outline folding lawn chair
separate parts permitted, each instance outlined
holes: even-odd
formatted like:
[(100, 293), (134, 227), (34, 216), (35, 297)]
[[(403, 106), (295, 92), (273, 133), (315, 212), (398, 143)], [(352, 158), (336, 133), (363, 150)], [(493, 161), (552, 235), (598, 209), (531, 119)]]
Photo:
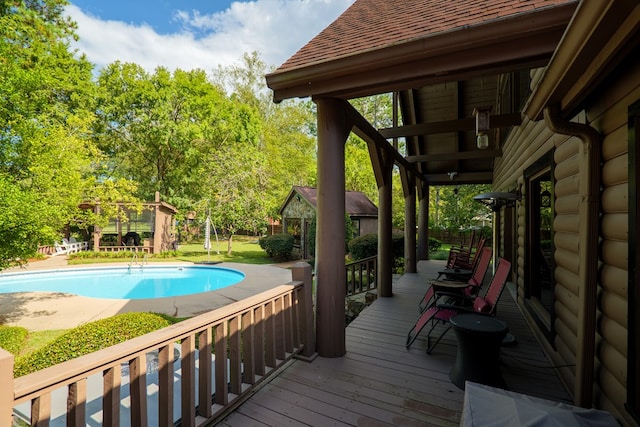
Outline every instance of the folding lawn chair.
[[(495, 315), (497, 303), (503, 291), (510, 271), (511, 263), (505, 259), (501, 259), (498, 264), (496, 271), (490, 283), (484, 296), (477, 296), (471, 299), (458, 296), (458, 304), (436, 304), (431, 306), (421, 314), (419, 318), (408, 334), (406, 343), (406, 347), (409, 348), (427, 323), (432, 322), (432, 326), (427, 335), (427, 353), (430, 353), (450, 328), (450, 323), (446, 328), (432, 345), (430, 345), (430, 335), (439, 322), (448, 323), (450, 319), (458, 313), (467, 312), (474, 312), (480, 314), (491, 316)], [(439, 293), (434, 297), (438, 298)]]
[(481, 250), (478, 262), (473, 273), (472, 277), (465, 281), (445, 280), (439, 280), (437, 279), (428, 281), (430, 285), (419, 304), (420, 312), (424, 312), (432, 303), (435, 303), (434, 297), (437, 292), (458, 292), (458, 295), (463, 295), (469, 297), (477, 295), (484, 281), (484, 277), (488, 269), (491, 260), (492, 248), (486, 247)]

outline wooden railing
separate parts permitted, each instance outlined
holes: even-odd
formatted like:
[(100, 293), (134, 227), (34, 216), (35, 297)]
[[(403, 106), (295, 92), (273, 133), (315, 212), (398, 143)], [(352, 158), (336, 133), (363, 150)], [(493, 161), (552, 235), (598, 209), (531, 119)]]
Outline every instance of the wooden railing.
[(346, 282), (347, 296), (355, 295), (360, 293), (364, 293), (377, 288), (377, 256), (374, 256), (346, 264)]
[[(293, 281), (243, 300), (111, 347), (14, 379), (13, 374), (13, 356), (0, 348), (0, 426), (10, 426), (16, 407), (27, 404), (30, 415), (26, 422), (32, 426), (48, 426), (50, 420), (57, 417), (52, 408), (52, 393), (64, 391), (66, 425), (71, 427), (88, 425), (119, 426), (124, 405), (129, 413), (128, 425), (147, 426), (151, 418), (158, 417), (151, 424), (173, 426), (177, 419), (183, 427), (207, 425), (223, 417), (245, 400), (256, 387), (293, 357), (312, 358), (315, 351), (311, 287), (311, 266), (300, 262), (292, 268)], [(91, 398), (88, 385), (95, 384), (96, 376), (101, 384), (98, 399)], [(174, 408), (174, 387), (178, 389), (180, 408)], [(158, 409), (152, 414), (149, 402), (153, 394)], [(153, 354), (158, 362), (149, 367), (147, 358)], [(91, 413), (97, 403), (102, 402), (97, 413)], [(179, 375), (180, 383), (173, 384)]]

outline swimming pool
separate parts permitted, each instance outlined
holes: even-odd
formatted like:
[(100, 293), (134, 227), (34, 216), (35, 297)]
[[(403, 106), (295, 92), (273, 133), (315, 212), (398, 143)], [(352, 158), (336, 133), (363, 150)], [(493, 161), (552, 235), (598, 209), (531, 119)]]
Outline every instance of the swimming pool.
[(48, 292), (65, 293), (95, 298), (114, 299), (148, 299), (181, 296), (217, 290), (236, 284), (245, 278), (245, 274), (233, 269), (216, 266), (137, 266), (133, 268), (123, 267), (109, 267), (78, 269), (70, 269), (41, 272), (11, 273), (0, 275), (0, 293), (31, 292)]

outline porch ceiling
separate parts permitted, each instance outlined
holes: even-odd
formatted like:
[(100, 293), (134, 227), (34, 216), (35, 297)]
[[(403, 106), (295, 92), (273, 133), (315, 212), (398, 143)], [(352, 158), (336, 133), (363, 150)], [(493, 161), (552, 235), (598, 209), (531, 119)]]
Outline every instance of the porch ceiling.
[[(506, 0), (447, 2), (436, 0), (420, 2), (406, 1), (394, 2), (392, 11), (379, 0), (357, 0), (349, 10), (274, 72), (266, 76), (268, 86), (273, 90), (275, 101), (297, 97), (350, 99), (391, 92), (398, 93), (399, 122), (397, 126), (378, 130), (388, 141), (403, 137), (407, 144), (400, 152), (415, 169), (419, 178), (431, 184), (450, 184), (453, 176), (456, 183), (491, 183), (494, 159), (502, 154), (500, 140), (510, 128), (521, 124), (521, 105), (498, 105), (499, 94), (504, 90), (507, 75), (545, 66), (554, 52), (575, 9), (577, 2), (570, 0), (540, 0), (529, 2)], [(476, 147), (474, 107), (492, 106), (490, 144), (488, 150), (480, 150)], [(508, 14), (485, 13), (481, 8), (521, 8), (526, 2), (528, 9), (519, 9)], [(470, 13), (463, 22), (454, 13), (460, 13), (461, 4)], [(376, 7), (378, 14), (403, 14), (398, 16), (367, 15)], [(385, 35), (385, 31), (399, 33), (398, 39)], [(427, 24), (416, 19), (432, 19)], [(397, 21), (403, 22), (407, 25), (401, 28)]]

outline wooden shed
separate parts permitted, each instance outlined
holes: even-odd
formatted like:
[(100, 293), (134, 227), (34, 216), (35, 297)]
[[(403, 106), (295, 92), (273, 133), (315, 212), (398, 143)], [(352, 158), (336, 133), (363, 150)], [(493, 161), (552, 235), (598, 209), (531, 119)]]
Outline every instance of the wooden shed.
[[(295, 248), (299, 251), (300, 257), (306, 259), (310, 258), (309, 243), (309, 228), (312, 221), (317, 212), (317, 204), (318, 200), (316, 188), (300, 186), (294, 186), (285, 200), (279, 211), (283, 225), (283, 231), (293, 235)], [(377, 208), (373, 203), (364, 193), (355, 191), (345, 191), (345, 212), (350, 218), (357, 236), (366, 234), (377, 233)]]
[[(266, 78), (276, 100), (311, 96), (318, 108), (318, 251), (316, 258), (317, 285), (318, 353), (329, 358), (345, 354), (343, 325), (332, 314), (340, 311), (340, 278), (344, 252), (325, 233), (336, 228), (343, 205), (341, 191), (344, 187), (344, 142), (352, 131), (367, 141), (379, 190), (379, 226), (378, 295), (393, 296), (389, 251), (391, 227), (391, 170), (398, 166), (403, 180), (406, 231), (418, 227), (417, 241), (411, 232), (405, 236), (405, 272), (411, 272), (418, 260), (427, 258), (428, 190), (431, 185), (491, 183), (495, 191), (513, 193), (519, 201), (496, 208), (496, 246), (499, 256), (513, 261), (512, 278), (520, 308), (554, 364), (577, 405), (608, 410), (625, 426), (640, 423), (640, 254), (636, 241), (640, 228), (640, 167), (640, 2), (624, 0), (559, 0), (413, 1), (357, 0), (347, 11)], [(348, 99), (393, 92), (397, 114), (394, 126), (376, 129), (349, 104)], [(405, 141), (403, 152), (396, 149), (392, 140)]]

